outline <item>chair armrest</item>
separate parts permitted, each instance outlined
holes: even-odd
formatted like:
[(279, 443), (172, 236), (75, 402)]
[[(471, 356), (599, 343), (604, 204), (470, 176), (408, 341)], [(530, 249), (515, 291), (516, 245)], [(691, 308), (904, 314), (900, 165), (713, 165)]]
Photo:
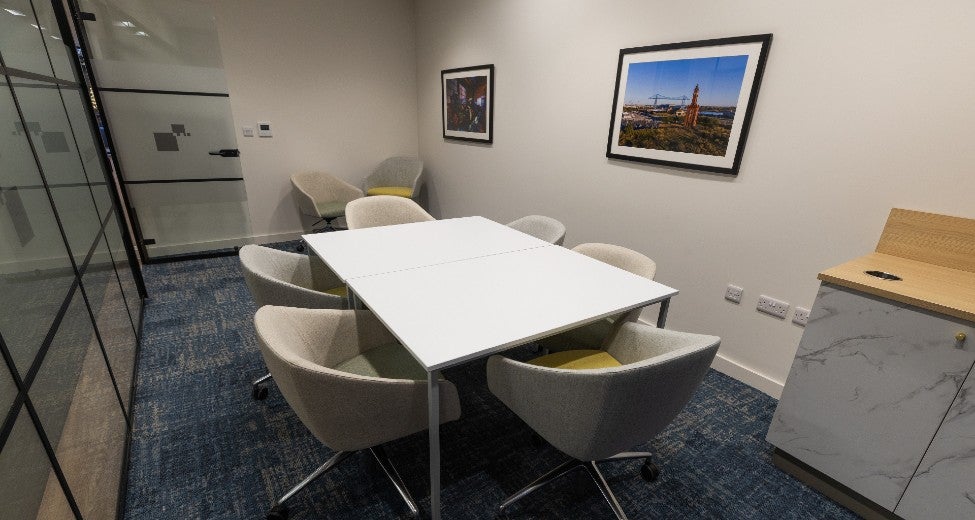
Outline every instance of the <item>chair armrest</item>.
[(720, 337), (655, 328), (641, 323), (628, 322), (621, 325), (611, 343), (606, 346), (606, 350), (615, 358), (624, 364), (635, 363), (653, 358), (659, 360), (661, 356), (674, 355), (685, 349), (696, 347), (702, 347), (720, 343)]
[(306, 215), (317, 218), (320, 216), (315, 204), (313, 197), (300, 186), (292, 180), (293, 192), (293, 196), (300, 212)]
[[(295, 410), (313, 433), (329, 447), (338, 451), (354, 451), (378, 445), (428, 429), (428, 390), (426, 381), (384, 379), (353, 375), (310, 365), (302, 367), (285, 385), (294, 384), (299, 396)], [(440, 405), (440, 423), (456, 420), (461, 412), (458, 394), (455, 385), (442, 379), (439, 383)], [(269, 365), (279, 387), (282, 381), (275, 373), (274, 365)], [(288, 398), (288, 390), (283, 386), (282, 390)]]

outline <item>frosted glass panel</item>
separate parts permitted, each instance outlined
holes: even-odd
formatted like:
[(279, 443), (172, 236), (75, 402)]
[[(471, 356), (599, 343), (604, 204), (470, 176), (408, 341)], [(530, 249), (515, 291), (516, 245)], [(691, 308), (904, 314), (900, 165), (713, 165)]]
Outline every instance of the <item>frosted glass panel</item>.
[[(85, 173), (58, 89), (41, 83), (15, 81), (14, 87), (29, 130), (33, 138), (39, 158), (73, 255), (77, 264), (83, 262), (101, 227), (101, 220), (96, 211)], [(77, 90), (67, 89), (66, 96), (76, 95)]]
[(233, 122), (230, 116), (230, 100), (225, 97), (133, 93), (127, 92), (103, 92), (103, 98), (126, 181), (183, 179), (190, 178), (241, 177), (239, 159), (208, 155), (210, 151), (236, 148)]
[(51, 66), (44, 45), (42, 33), (34, 16), (30, 2), (26, 0), (0, 0), (0, 49), (6, 66), (48, 76), (52, 75)]
[(27, 80), (13, 79), (14, 88), (26, 121), (27, 129), (34, 141), (47, 181), (53, 185), (88, 182), (81, 167), (73, 135), (62, 102), (58, 88), (54, 85)]
[(242, 238), (249, 236), (249, 226), (243, 182), (207, 182), (129, 185), (130, 195), (145, 239), (156, 239), (156, 244), (147, 246), (152, 257), (225, 248), (243, 244)]
[(0, 238), (0, 296), (0, 330), (9, 349), (19, 372), (25, 375), (37, 352), (73, 282), (74, 274), (56, 220), (27, 140), (27, 136), (17, 115), (7, 84), (0, 80)]
[(98, 21), (86, 23), (85, 28), (90, 40), (93, 63), (102, 87), (226, 93), (226, 85), (214, 17), (210, 7), (205, 1), (181, 0), (169, 0), (165, 2), (150, 0), (129, 0), (125, 2), (110, 2), (102, 0), (82, 0), (81, 5), (83, 10), (95, 13)]

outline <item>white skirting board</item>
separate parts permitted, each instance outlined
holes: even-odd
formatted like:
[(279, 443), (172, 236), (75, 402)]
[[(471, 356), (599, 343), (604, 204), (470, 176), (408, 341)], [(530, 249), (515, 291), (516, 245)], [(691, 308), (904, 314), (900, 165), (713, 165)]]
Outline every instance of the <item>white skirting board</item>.
[(779, 399), (783, 390), (784, 384), (752, 370), (732, 360), (721, 355), (720, 350), (712, 362), (712, 368), (761, 391), (774, 398)]
[[(784, 386), (784, 382), (779, 382), (765, 375), (755, 371), (733, 360), (722, 355), (720, 349), (712, 363), (711, 367), (716, 370), (761, 391), (778, 400), (782, 393)], [(642, 316), (639, 321), (646, 324), (653, 326), (654, 322), (648, 321), (646, 316)]]

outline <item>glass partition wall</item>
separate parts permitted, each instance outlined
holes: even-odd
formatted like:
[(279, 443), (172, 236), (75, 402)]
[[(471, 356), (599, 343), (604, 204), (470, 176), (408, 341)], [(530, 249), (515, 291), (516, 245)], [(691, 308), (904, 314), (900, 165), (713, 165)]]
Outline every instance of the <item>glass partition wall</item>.
[(135, 256), (120, 217), (117, 191), (96, 126), (89, 94), (79, 68), (61, 4), (47, 0), (0, 0), (0, 355), (0, 519), (113, 519), (118, 513), (130, 418), (130, 401), (142, 307), (141, 280), (132, 260)]

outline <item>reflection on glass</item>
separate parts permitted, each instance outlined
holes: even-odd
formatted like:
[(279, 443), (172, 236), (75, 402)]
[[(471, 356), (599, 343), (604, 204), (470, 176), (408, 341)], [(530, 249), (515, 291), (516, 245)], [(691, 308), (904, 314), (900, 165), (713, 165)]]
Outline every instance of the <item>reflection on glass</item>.
[(84, 260), (100, 229), (100, 221), (87, 183), (87, 179), (64, 108), (59, 91), (55, 86), (26, 80), (15, 80), (14, 87), (20, 106), (31, 132), (44, 174), (49, 186), (72, 253), (79, 264)]
[(111, 221), (105, 226), (105, 235), (112, 258), (113, 258), (130, 318), (135, 330), (139, 331), (142, 302), (133, 274), (128, 262), (127, 255), (121, 233), (121, 225), (117, 216), (113, 215)]
[(37, 16), (42, 35), (47, 46), (47, 50), (54, 67), (54, 73), (57, 78), (73, 82), (77, 79), (71, 64), (70, 48), (67, 43), (62, 39), (52, 5), (51, 0), (32, 0)]
[(7, 84), (0, 80), (0, 236), (4, 237), (0, 242), (0, 330), (20, 373), (26, 373), (50, 328), (74, 280), (74, 273), (25, 133), (36, 131), (29, 125), (25, 129), (18, 116)]
[(83, 516), (87, 518), (113, 518), (115, 514), (118, 486), (124, 447), (126, 426), (105, 361), (80, 290), (72, 300), (64, 320), (57, 333), (35, 381), (28, 392), (39, 414), (42, 425)]
[(102, 240), (96, 248), (91, 261), (83, 277), (82, 283), (92, 312), (121, 395), (124, 405), (128, 410), (129, 402), (129, 388), (131, 387), (136, 347), (136, 338), (112, 259), (106, 242)]
[(108, 189), (108, 177), (104, 169), (100, 156), (99, 144), (96, 144), (96, 134), (89, 121), (84, 103), (86, 102), (81, 91), (77, 89), (61, 89), (68, 116), (87, 179), (91, 183), (96, 205), (99, 215), (104, 219), (113, 204)]
[(51, 66), (44, 45), (41, 27), (49, 28), (46, 24), (38, 24), (34, 16), (30, 2), (26, 0), (0, 0), (0, 47), (6, 66), (48, 76), (52, 75)]
[(0, 513), (4, 519), (70, 520), (75, 518), (53, 471), (47, 455), (26, 410), (21, 409), (6, 443), (0, 452)]
[(5, 417), (10, 406), (13, 402), (17, 394), (17, 390), (12, 377), (5, 363), (0, 363), (0, 414)]
[(145, 238), (155, 238), (156, 244), (147, 247), (152, 257), (228, 248), (241, 244), (241, 238), (249, 235), (249, 223), (243, 182), (199, 182), (195, 183), (147, 184), (129, 186), (130, 199), (135, 209)]

